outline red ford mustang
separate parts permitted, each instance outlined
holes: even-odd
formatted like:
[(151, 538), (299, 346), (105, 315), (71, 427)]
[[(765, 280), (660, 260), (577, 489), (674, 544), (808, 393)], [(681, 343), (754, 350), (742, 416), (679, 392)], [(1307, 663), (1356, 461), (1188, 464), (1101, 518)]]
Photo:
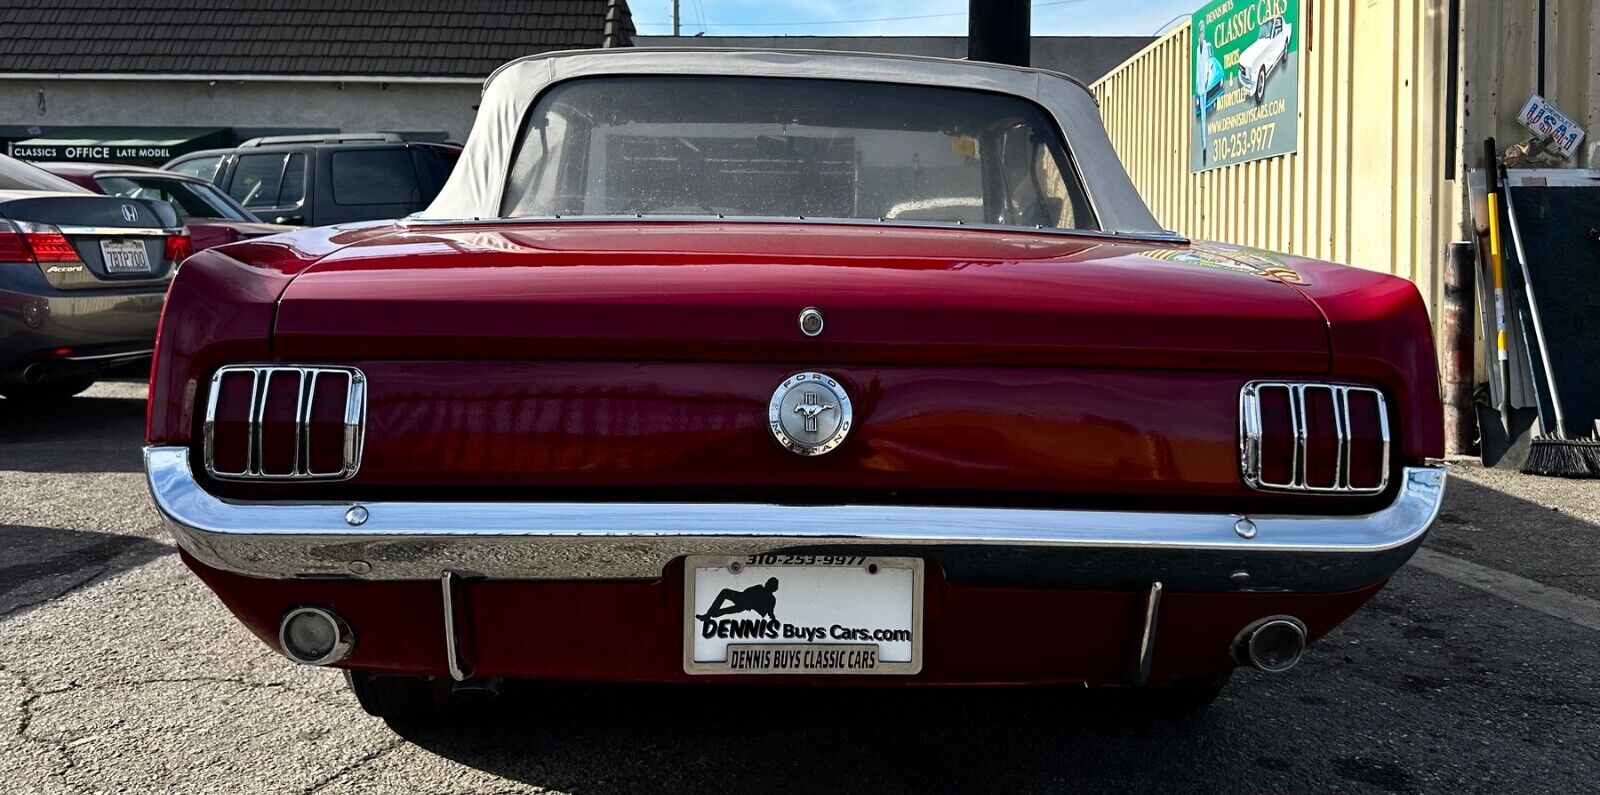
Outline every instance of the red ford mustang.
[(1422, 542), (1443, 497), (1441, 410), (1427, 315), (1411, 283), (1371, 271), (1185, 239), (1160, 228), (1126, 177), (1082, 85), (1050, 72), (938, 59), (761, 51), (611, 50), (528, 57), (492, 74), (461, 163), (434, 204), (411, 219), (309, 230), (209, 249), (186, 262), (169, 292), (152, 383), (147, 470), (155, 500), (179, 539), (185, 561), (262, 640), (301, 664), (341, 666), (365, 709), (393, 720), (430, 714), (464, 691), (492, 692), (504, 677), (661, 682), (1072, 683), (1143, 686), (1176, 704), (1207, 704), (1237, 665), (1280, 672), (1371, 597)]

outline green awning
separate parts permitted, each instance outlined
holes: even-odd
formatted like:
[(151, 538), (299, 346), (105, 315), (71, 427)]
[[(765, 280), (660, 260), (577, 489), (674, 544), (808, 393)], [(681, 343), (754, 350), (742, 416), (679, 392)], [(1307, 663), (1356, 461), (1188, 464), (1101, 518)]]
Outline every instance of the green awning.
[(179, 155), (202, 149), (228, 147), (234, 144), (232, 130), (225, 128), (176, 127), (80, 127), (57, 130), (48, 135), (14, 142), (8, 145), (8, 154), (18, 159), (32, 161), (102, 162), (135, 165), (161, 165)]

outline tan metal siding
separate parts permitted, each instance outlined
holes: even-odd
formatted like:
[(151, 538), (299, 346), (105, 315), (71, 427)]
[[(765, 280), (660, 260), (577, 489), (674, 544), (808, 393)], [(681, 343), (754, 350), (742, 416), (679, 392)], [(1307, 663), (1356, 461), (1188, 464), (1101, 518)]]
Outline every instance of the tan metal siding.
[(1445, 243), (1460, 237), (1460, 197), (1456, 182), (1445, 180), (1446, 88), (1447, 3), (1442, 0), (1306, 0), (1302, 32), (1299, 136), (1297, 153), (1190, 174), (1190, 31), (1187, 24), (1169, 33), (1094, 84), (1111, 139), (1139, 190), (1161, 223), (1187, 236), (1244, 244), (1372, 268), (1414, 279), (1432, 307), (1442, 299), (1439, 277)]

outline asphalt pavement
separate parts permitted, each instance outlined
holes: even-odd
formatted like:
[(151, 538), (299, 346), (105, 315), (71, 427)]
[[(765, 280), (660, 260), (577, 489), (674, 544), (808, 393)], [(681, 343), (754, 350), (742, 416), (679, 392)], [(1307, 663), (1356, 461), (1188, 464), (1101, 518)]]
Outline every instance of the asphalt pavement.
[(462, 792), (1062, 790), (1196, 792), (1600, 792), (1600, 482), (1540, 479), (1454, 462), (1444, 515), (1423, 552), (1368, 607), (1312, 650), (1300, 667), (1276, 678), (1242, 670), (1220, 702), (1199, 716), (1181, 720), (1150, 711), (1122, 692), (1063, 689), (949, 690), (524, 686), (467, 719), (401, 735), (361, 712), (336, 671), (295, 667), (251, 636), (181, 564), (149, 504), (140, 462), (144, 386), (127, 382), (99, 384), (84, 396), (37, 409), (0, 401), (0, 792)]

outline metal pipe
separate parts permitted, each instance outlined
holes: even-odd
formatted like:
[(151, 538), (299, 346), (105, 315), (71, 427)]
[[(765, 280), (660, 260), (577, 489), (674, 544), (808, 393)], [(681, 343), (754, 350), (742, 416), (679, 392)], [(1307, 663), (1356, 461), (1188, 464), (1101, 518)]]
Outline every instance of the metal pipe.
[(321, 666), (339, 662), (349, 657), (355, 642), (354, 634), (345, 620), (330, 609), (303, 605), (290, 611), (280, 621), (278, 637), (280, 649), (293, 661), (306, 665)]
[(1475, 453), (1477, 433), (1473, 396), (1475, 377), (1475, 334), (1473, 325), (1475, 314), (1475, 272), (1473, 246), (1466, 241), (1447, 244), (1444, 256), (1443, 304), (1440, 316), (1440, 339), (1443, 349), (1443, 375), (1446, 440), (1446, 451), (1455, 454)]
[(1307, 644), (1307, 631), (1303, 622), (1291, 616), (1280, 615), (1262, 619), (1245, 628), (1235, 640), (1233, 647), (1234, 658), (1241, 664), (1250, 666), (1267, 673), (1282, 673), (1294, 667), (1301, 659)]

